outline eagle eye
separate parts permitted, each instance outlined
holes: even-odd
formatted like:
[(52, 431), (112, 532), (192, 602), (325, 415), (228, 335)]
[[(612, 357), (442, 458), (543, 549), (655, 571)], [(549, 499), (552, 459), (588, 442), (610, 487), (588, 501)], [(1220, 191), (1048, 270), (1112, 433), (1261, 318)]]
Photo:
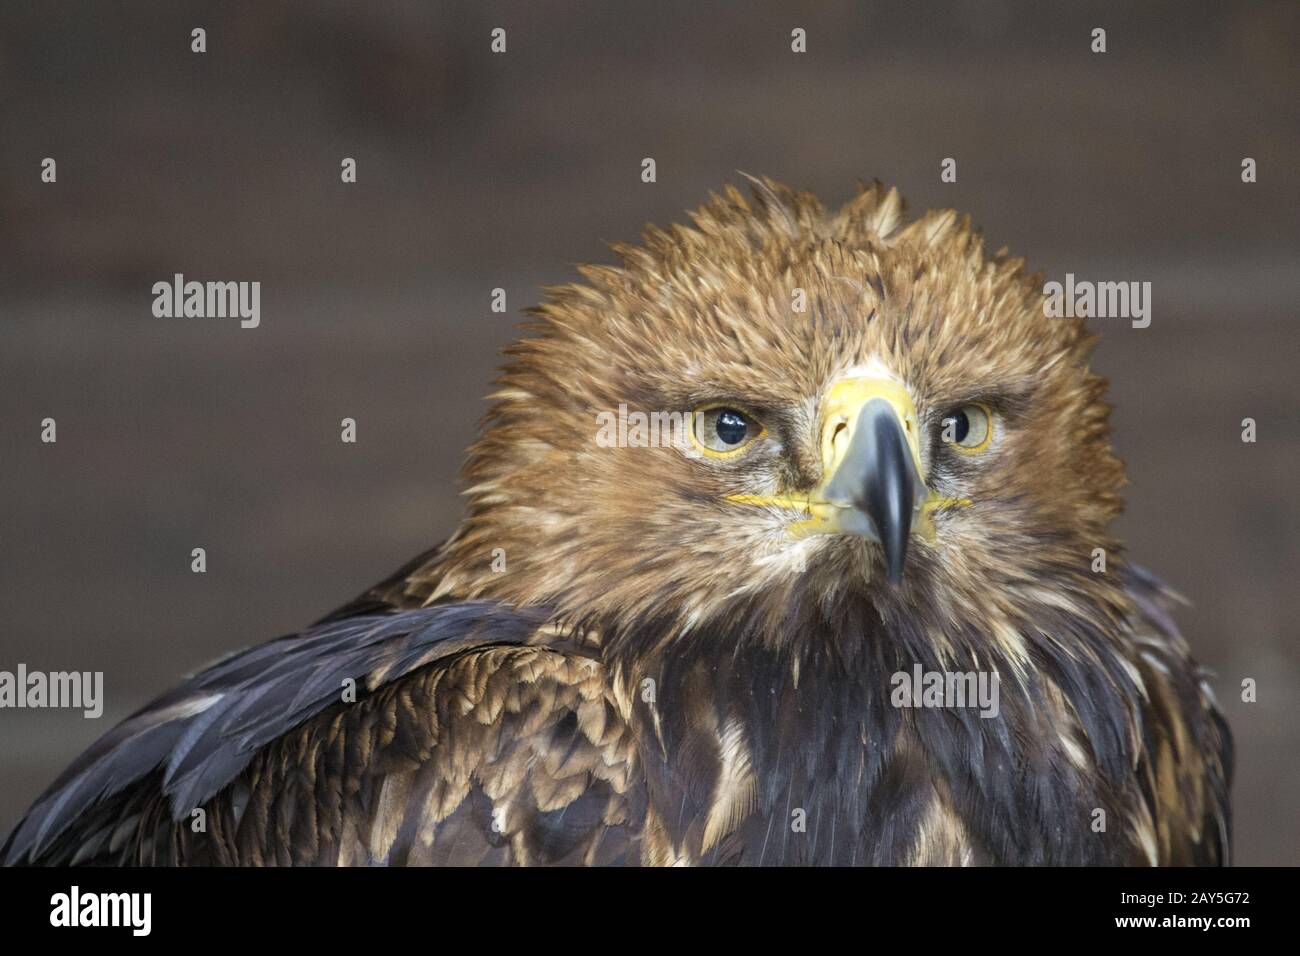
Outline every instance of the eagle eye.
[(978, 403), (968, 403), (945, 414), (940, 420), (940, 439), (963, 453), (978, 453), (987, 448), (992, 436), (992, 414), (986, 406)]
[(691, 437), (694, 444), (710, 457), (728, 457), (739, 452), (765, 433), (763, 427), (752, 415), (735, 407), (726, 405), (703, 406), (693, 413), (691, 424)]

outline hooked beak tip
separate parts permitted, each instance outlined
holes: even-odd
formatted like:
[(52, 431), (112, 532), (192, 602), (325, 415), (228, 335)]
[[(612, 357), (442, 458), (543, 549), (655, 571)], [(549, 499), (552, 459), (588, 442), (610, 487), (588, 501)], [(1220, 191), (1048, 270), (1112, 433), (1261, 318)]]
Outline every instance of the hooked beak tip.
[(866, 495), (865, 508), (875, 527), (883, 548), (887, 575), (891, 584), (897, 585), (902, 579), (909, 544), (915, 496), (911, 458), (905, 441), (896, 424), (884, 418), (875, 421), (880, 451), (879, 467)]

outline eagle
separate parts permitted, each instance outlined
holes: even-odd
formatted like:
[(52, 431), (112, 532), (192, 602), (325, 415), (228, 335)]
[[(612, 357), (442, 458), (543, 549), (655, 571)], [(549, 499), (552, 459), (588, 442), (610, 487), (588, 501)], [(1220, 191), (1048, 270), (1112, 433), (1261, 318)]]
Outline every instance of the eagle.
[(838, 209), (768, 178), (748, 177), (752, 187), (711, 193), (686, 226), (646, 227), (641, 244), (612, 244), (618, 264), (579, 266), (581, 280), (548, 288), (506, 356), (488, 412), (463, 469), (467, 510), (451, 537), (302, 632), (241, 651), (201, 671), (109, 731), (48, 787), (2, 847), (6, 865), (1224, 865), (1229, 862), (1232, 737), (1173, 617), (1179, 596), (1128, 558), (1113, 530), (1125, 473), (1110, 444), (1105, 380), (1089, 367), (1095, 339), (1081, 319), (1048, 316), (1040, 278), (1004, 249), (991, 255), (969, 219), (947, 209), (907, 219), (899, 192), (875, 181)]

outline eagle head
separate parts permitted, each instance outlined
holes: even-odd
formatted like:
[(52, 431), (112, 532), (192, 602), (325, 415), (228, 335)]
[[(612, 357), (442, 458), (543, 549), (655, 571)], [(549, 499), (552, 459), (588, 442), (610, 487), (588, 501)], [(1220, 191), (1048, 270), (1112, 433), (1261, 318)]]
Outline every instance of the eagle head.
[(678, 630), (751, 609), (868, 601), (883, 618), (925, 607), (934, 620), (1006, 600), (1010, 589), (1061, 579), (1069, 588), (1097, 588), (1089, 569), (1096, 549), (1116, 550), (1106, 528), (1119, 510), (1123, 472), (1109, 445), (1104, 383), (1087, 365), (1093, 341), (1080, 320), (1045, 316), (1040, 277), (1025, 275), (1023, 259), (987, 254), (977, 233), (952, 211), (930, 212), (907, 224), (898, 192), (875, 183), (838, 210), (828, 210), (814, 197), (763, 178), (748, 197), (729, 187), (691, 215), (693, 227), (647, 228), (641, 245), (613, 245), (621, 264), (580, 266), (585, 282), (548, 288), (548, 301), (532, 311), (531, 335), (512, 347), (487, 424), (467, 463), (469, 516), (440, 561), (441, 589), (557, 608), (608, 621), (671, 619)]

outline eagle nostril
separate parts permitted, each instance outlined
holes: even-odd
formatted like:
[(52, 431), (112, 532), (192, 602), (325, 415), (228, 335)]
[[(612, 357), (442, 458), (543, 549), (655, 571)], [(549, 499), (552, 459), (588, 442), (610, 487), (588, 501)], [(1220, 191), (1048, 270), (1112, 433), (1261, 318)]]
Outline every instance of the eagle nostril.
[(825, 480), (830, 480), (829, 470), (833, 470), (834, 466), (840, 459), (845, 451), (849, 436), (848, 431), (848, 422), (844, 420), (838, 420), (833, 426), (824, 441), (823, 460), (828, 471)]
[(831, 435), (830, 442), (832, 448), (836, 447), (847, 430), (847, 422), (842, 421), (837, 423)]

